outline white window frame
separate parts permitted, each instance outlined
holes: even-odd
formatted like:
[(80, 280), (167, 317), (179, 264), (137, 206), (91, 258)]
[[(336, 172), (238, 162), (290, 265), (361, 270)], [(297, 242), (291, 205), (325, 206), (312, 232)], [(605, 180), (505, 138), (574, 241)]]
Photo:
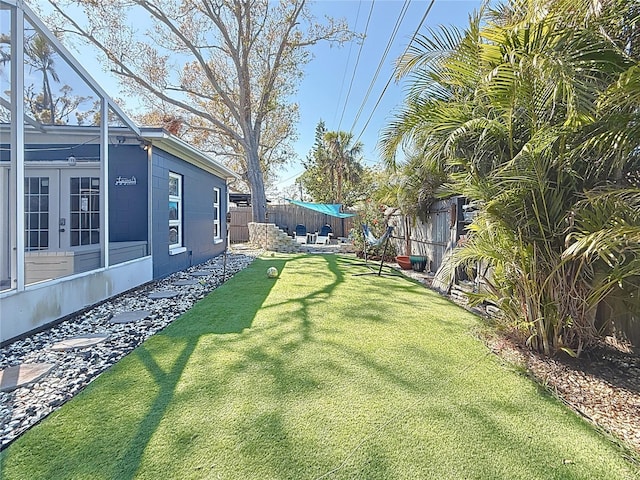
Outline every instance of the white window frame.
[(187, 250), (183, 246), (183, 224), (182, 213), (183, 191), (183, 176), (173, 172), (169, 172), (169, 179), (175, 178), (177, 181), (178, 190), (177, 195), (172, 195), (170, 191), (168, 199), (169, 203), (177, 203), (177, 219), (169, 219), (169, 230), (173, 226), (178, 226), (178, 236), (177, 243), (170, 243), (169, 248), (170, 254), (176, 254)]
[(214, 243), (218, 243), (222, 242), (221, 233), (220, 206), (220, 197), (221, 193), (220, 188), (214, 187), (213, 190), (213, 235)]

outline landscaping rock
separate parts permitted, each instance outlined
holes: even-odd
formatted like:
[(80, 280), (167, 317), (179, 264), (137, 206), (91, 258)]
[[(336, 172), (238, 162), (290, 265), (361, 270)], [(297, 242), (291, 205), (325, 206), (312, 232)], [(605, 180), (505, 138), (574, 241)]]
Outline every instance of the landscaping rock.
[[(223, 279), (223, 256), (216, 257), (205, 263), (174, 274), (164, 279), (138, 288), (113, 298), (48, 329), (12, 343), (0, 349), (0, 370), (15, 372), (18, 366), (28, 364), (48, 364), (52, 367), (45, 376), (30, 383), (18, 385), (12, 391), (0, 391), (0, 450), (4, 448), (29, 428), (70, 399), (101, 373), (114, 364), (152, 335), (160, 331), (224, 281), (249, 265), (261, 250), (245, 248), (241, 253), (230, 253), (226, 260), (226, 274)], [(207, 278), (188, 286), (181, 287), (180, 297), (153, 299), (148, 298), (150, 293), (167, 290), (177, 281), (189, 279), (194, 271), (208, 269)], [(107, 336), (107, 340), (83, 349), (63, 350), (52, 347), (80, 336)]]

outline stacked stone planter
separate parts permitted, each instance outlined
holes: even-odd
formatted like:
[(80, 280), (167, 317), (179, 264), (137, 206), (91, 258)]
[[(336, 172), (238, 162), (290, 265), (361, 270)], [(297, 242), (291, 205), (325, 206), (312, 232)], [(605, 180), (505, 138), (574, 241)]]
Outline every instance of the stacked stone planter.
[(273, 251), (283, 253), (296, 253), (301, 251), (301, 247), (295, 240), (280, 229), (275, 224), (269, 223), (261, 223), (251, 222), (248, 224), (249, 232), (249, 242), (254, 245), (258, 246), (268, 251)]

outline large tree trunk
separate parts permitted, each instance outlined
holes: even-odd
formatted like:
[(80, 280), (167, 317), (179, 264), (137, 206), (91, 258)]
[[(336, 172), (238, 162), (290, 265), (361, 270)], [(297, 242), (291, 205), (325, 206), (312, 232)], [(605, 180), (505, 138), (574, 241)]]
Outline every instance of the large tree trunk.
[(256, 147), (247, 149), (246, 157), (247, 165), (247, 178), (251, 192), (251, 200), (253, 220), (255, 222), (264, 223), (266, 220), (266, 197), (264, 183), (264, 177)]

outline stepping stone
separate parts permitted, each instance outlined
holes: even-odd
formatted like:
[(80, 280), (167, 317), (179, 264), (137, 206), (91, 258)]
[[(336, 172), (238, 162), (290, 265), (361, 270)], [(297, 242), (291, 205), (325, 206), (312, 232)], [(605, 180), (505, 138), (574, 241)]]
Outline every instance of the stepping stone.
[(147, 296), (150, 299), (159, 299), (172, 298), (180, 294), (178, 293), (180, 292), (169, 290), (162, 290), (164, 291), (159, 291), (153, 292)]
[(145, 318), (151, 314), (151, 312), (146, 310), (137, 310), (133, 311), (128, 311), (119, 313), (110, 318), (110, 323), (115, 323), (119, 324), (132, 322), (141, 320)]
[(51, 349), (55, 351), (64, 351), (92, 346), (107, 340), (111, 336), (108, 334), (89, 334), (87, 335), (82, 335), (63, 340), (53, 345)]
[(186, 286), (195, 285), (200, 283), (199, 280), (193, 279), (186, 279), (182, 280), (179, 280), (173, 283), (173, 285), (178, 286)]
[(203, 270), (199, 270), (192, 273), (191, 274), (192, 276), (201, 277), (208, 276), (212, 274), (212, 272)]
[(48, 374), (55, 365), (46, 363), (41, 363), (37, 364), (24, 364), (7, 368), (3, 370), (0, 370), (0, 391), (4, 392), (8, 392), (23, 386), (37, 381), (41, 378)]

